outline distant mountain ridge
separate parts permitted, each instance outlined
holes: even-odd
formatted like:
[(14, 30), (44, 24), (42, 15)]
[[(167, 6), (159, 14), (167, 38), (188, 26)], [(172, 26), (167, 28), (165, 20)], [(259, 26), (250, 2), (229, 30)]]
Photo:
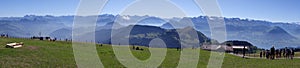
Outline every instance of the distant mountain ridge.
[[(142, 16), (116, 15), (104, 14), (102, 15), (98, 15), (98, 20), (96, 25), (96, 31), (103, 31), (108, 33), (112, 30), (119, 30), (126, 27), (133, 25), (153, 26), (158, 27), (169, 30), (176, 29), (182, 29), (190, 27), (202, 33), (206, 36), (210, 38), (210, 32), (211, 32), (209, 27), (208, 20), (223, 19), (225, 22), (227, 34), (227, 40), (245, 40), (250, 42), (259, 47), (269, 48), (272, 44), (280, 47), (291, 46), (300, 46), (299, 40), (300, 36), (300, 25), (296, 23), (275, 23), (266, 21), (254, 20), (235, 18), (213, 17), (204, 16), (194, 17), (173, 18), (169, 19), (165, 19), (157, 17), (149, 16)], [(61, 38), (65, 38), (70, 37), (74, 18), (76, 16), (49, 16), (51, 15), (43, 16), (28, 15), (23, 17), (0, 17), (0, 26), (1, 30), (0, 33), (8, 33), (10, 36), (23, 37), (37, 36), (39, 32), (42, 33), (42, 36), (48, 36)], [(111, 29), (113, 26), (118, 28)], [(100, 35), (105, 33), (98, 32)], [(101, 40), (107, 40), (106, 38)], [(82, 16), (77, 16), (80, 17)]]
[[(187, 45), (188, 44), (191, 45), (198, 45), (193, 47), (199, 47), (206, 39), (206, 41), (210, 41), (210, 39), (200, 32), (197, 31), (190, 27), (189, 27), (182, 29), (176, 29), (178, 30), (172, 29), (165, 29), (158, 27), (154, 26), (136, 25), (131, 25), (126, 27), (118, 29), (105, 29), (99, 30), (95, 32), (96, 40), (98, 43), (102, 43), (111, 44), (112, 40), (111, 42), (112, 39), (116, 39), (120, 40), (116, 43), (115, 41), (115, 45), (126, 45), (123, 43), (126, 43), (126, 40), (129, 40), (129, 44), (136, 45), (150, 46), (149, 45), (150, 41), (156, 38), (158, 38), (162, 39), (169, 49), (170, 48), (176, 48), (183, 44), (181, 44), (180, 41), (183, 41), (184, 44), (187, 44), (183, 47), (192, 47)], [(190, 33), (188, 32), (196, 32), (193, 34), (197, 34), (197, 37), (193, 35)], [(85, 34), (85, 36), (91, 35), (90, 34), (90, 33)], [(194, 37), (192, 38), (184, 38), (186, 37)], [(161, 46), (155, 46), (158, 47), (163, 47)], [(130, 30), (130, 32), (128, 33), (128, 30)], [(180, 35), (182, 35), (180, 40)], [(187, 41), (189, 40), (194, 40), (192, 41)], [(126, 35), (127, 33), (130, 35)], [(114, 31), (114, 33), (111, 32)], [(198, 42), (196, 41), (197, 39), (198, 41)], [(177, 34), (180, 33), (182, 34)]]

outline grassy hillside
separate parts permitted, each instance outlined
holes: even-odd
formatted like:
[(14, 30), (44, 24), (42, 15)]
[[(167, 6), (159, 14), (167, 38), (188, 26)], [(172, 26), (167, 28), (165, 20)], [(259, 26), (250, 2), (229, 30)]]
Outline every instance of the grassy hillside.
[[(72, 43), (64, 42), (51, 42), (34, 40), (20, 39), (5, 39), (1, 38), (0, 41), (0, 67), (6, 68), (7, 67), (75, 67), (75, 60), (74, 60), (72, 51), (73, 51), (71, 44)], [(24, 42), (24, 47), (15, 49), (5, 48), (5, 44), (9, 42)]]
[[(73, 56), (72, 49), (72, 44), (69, 42), (56, 42), (42, 41), (36, 40), (20, 39), (4, 38), (0, 38), (0, 67), (2, 68), (25, 67), (35, 68), (46, 67), (65, 67), (72, 68), (76, 67), (76, 64)], [(235, 56), (228, 54), (227, 53), (225, 59), (224, 57), (223, 67), (226, 68), (254, 68), (252, 67), (263, 68), (269, 67), (278, 68), (295, 68), (300, 67), (300, 59), (288, 60), (284, 59), (278, 60), (254, 59), (245, 59)], [(124, 66), (120, 63), (118, 61), (113, 53), (112, 47), (109, 45), (105, 45), (101, 47), (101, 46), (97, 45), (97, 49), (102, 62), (106, 68), (123, 68)], [(166, 58), (163, 63), (160, 67), (165, 68), (173, 68), (177, 66), (180, 54), (180, 52), (175, 49), (168, 49), (168, 50)], [(198, 66), (200, 68), (205, 68), (208, 62), (210, 52), (202, 50), (200, 50), (200, 56)], [(149, 58), (151, 54), (150, 53), (147, 48), (141, 47), (146, 50), (142, 51), (132, 50), (132, 53), (138, 58), (142, 60)], [(9, 42), (22, 42), (26, 43), (24, 47), (15, 49), (5, 48), (5, 44)], [(190, 50), (192, 49), (187, 49)]]

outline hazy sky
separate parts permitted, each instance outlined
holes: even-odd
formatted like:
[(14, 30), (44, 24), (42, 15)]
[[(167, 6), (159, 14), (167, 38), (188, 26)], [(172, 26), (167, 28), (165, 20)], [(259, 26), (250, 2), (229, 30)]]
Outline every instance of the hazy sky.
[[(276, 22), (300, 22), (300, 0), (218, 0), (219, 5), (222, 11), (221, 11), (224, 17), (232, 17), (245, 18), (263, 20), (271, 21)], [(1, 0), (0, 2), (0, 6), (1, 10), (0, 13), (0, 17), (9, 17), (13, 16), (16, 17), (21, 17), (25, 15), (53, 15), (57, 16), (64, 15), (74, 15), (79, 4), (80, 0)], [(193, 0), (169, 0), (172, 2), (181, 9), (186, 12), (187, 16), (191, 16), (192, 17), (196, 16), (203, 15), (200, 9)], [(118, 14), (122, 12), (126, 7), (130, 6), (131, 3), (135, 1), (136, 0), (110, 0), (105, 7), (101, 14), (107, 14), (105, 13), (114, 14)], [(162, 6), (160, 5), (153, 5), (153, 7), (158, 7), (157, 11), (158, 10), (164, 11), (164, 9), (160, 9), (158, 8)]]

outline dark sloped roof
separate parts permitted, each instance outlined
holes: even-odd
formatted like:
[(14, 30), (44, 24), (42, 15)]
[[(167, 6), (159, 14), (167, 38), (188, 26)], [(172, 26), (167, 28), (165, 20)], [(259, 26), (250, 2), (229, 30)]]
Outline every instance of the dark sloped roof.
[(234, 40), (232, 41), (227, 41), (222, 44), (224, 44), (234, 46), (254, 46), (252, 44), (246, 41), (240, 41)]

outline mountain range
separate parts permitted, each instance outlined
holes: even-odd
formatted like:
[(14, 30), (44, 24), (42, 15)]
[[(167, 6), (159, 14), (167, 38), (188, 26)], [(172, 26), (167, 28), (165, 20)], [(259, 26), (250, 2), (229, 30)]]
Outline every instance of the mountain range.
[[(205, 16), (194, 17), (172, 18), (163, 18), (151, 16), (138, 16), (120, 15), (116, 15), (105, 14), (101, 15), (98, 15), (95, 34), (97, 42), (105, 43), (109, 43), (112, 37), (122, 36), (122, 31), (126, 31), (126, 29), (132, 28), (129, 38), (120, 37), (120, 39), (130, 39), (130, 44), (144, 45), (146, 46), (152, 39), (156, 38), (160, 38), (165, 41), (168, 47), (177, 47), (182, 40), (178, 40), (179, 35), (178, 33), (186, 31), (196, 31), (198, 35), (199, 44), (203, 43), (206, 40), (210, 40), (210, 33), (211, 33), (208, 21), (213, 21), (217, 19), (223, 19), (225, 23), (227, 35), (227, 40), (241, 40), (248, 41), (256, 46), (263, 48), (268, 48), (274, 45), (277, 47), (295, 47), (300, 46), (299, 37), (300, 39), (300, 25), (296, 23), (273, 22), (257, 20), (253, 20), (236, 18), (213, 17)], [(53, 16), (49, 15), (43, 16), (27, 15), (23, 17), (0, 17), (0, 33), (5, 33), (15, 37), (24, 37), (39, 36), (41, 32), (41, 36), (47, 36), (54, 37), (60, 39), (71, 39), (72, 28), (73, 22), (75, 16)], [(120, 32), (112, 35), (111, 31), (117, 31)], [(89, 32), (82, 34), (90, 34)]]

